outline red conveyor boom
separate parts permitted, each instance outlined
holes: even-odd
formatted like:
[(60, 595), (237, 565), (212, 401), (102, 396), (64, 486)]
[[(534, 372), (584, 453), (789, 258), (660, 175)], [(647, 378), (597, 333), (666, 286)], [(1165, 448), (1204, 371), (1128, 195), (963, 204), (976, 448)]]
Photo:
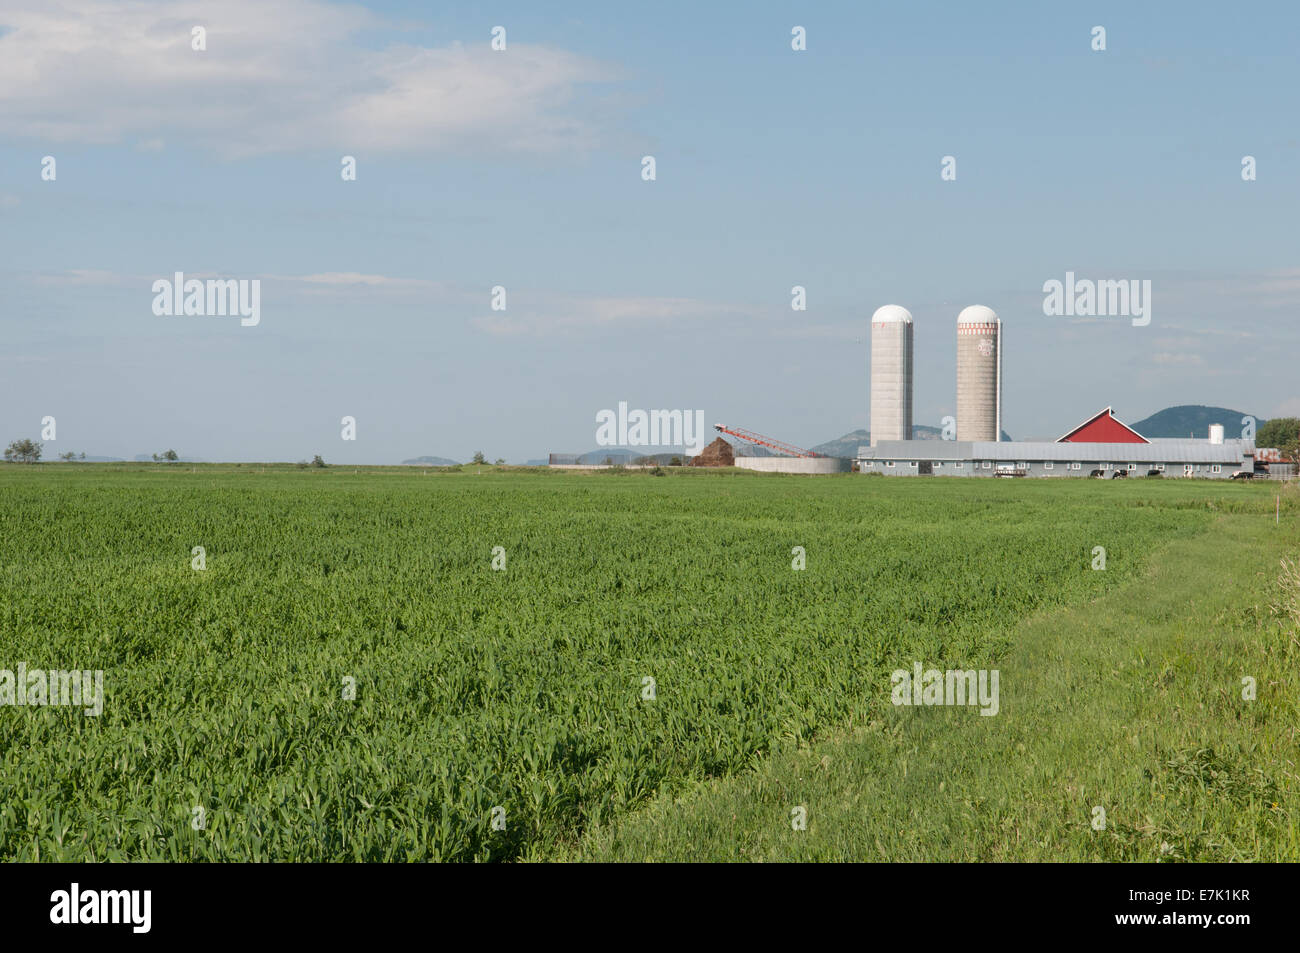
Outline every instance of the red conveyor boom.
[(747, 442), (770, 448), (794, 457), (815, 458), (824, 456), (818, 453), (801, 448), (770, 437), (736, 427), (730, 427), (720, 424), (715, 424), (715, 430), (724, 433), (729, 434)]

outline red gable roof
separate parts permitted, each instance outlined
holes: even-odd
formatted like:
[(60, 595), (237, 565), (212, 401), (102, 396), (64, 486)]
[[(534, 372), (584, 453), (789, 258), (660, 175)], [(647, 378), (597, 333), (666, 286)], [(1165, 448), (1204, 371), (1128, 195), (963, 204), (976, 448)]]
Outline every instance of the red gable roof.
[(1106, 443), (1150, 443), (1146, 438), (1115, 418), (1111, 408), (1108, 407), (1057, 440), (1061, 442)]

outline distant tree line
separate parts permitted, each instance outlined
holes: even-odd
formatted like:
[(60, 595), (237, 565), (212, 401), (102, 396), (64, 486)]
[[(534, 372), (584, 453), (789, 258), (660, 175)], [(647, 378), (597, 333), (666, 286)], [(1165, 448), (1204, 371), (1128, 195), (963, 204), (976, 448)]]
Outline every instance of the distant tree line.
[(1284, 456), (1293, 459), (1300, 453), (1300, 418), (1292, 417), (1273, 418), (1259, 426), (1256, 432), (1255, 443), (1257, 447), (1278, 449)]

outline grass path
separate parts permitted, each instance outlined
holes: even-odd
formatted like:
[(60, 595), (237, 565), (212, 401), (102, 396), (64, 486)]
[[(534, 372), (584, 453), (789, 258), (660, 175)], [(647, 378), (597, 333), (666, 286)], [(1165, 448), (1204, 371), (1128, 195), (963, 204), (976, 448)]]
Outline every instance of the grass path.
[[(1269, 610), (1288, 594), (1279, 581), (1279, 560), (1295, 552), (1296, 527), (1254, 515), (1221, 515), (1206, 533), (1174, 541), (1151, 559), (1145, 578), (1083, 605), (1030, 617), (1013, 632), (1010, 651), (1000, 663), (1001, 714), (982, 718), (974, 708), (895, 708), (883, 683), (869, 724), (854, 732), (774, 754), (744, 774), (696, 784), (675, 799), (662, 798), (609, 826), (591, 829), (563, 858), (593, 860), (1300, 860), (1300, 690), (1297, 618)], [(807, 829), (793, 830), (790, 812), (799, 805), (807, 810)], [(1256, 680), (1257, 699), (1243, 700), (1244, 676)], [(1105, 809), (1105, 829), (1092, 829), (1097, 807)]]

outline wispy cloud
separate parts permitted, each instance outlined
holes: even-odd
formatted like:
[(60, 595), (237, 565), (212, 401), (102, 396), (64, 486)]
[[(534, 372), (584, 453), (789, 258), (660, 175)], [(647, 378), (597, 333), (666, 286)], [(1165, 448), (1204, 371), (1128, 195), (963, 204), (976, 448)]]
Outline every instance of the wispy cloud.
[[(753, 312), (739, 305), (682, 297), (620, 296), (589, 296), (510, 290), (508, 311), (489, 312), (491, 296), (488, 288), (476, 289), (429, 279), (356, 272), (324, 272), (301, 275), (263, 274), (232, 274), (194, 269), (184, 271), (185, 279), (234, 278), (260, 278), (265, 289), (279, 288), (279, 297), (309, 296), (313, 299), (381, 295), (396, 303), (424, 308), (435, 305), (449, 315), (459, 315), (475, 330), (499, 337), (521, 337), (583, 332), (602, 329), (660, 328), (672, 325), (708, 322), (715, 326), (725, 320), (753, 325)], [(130, 274), (101, 269), (76, 269), (60, 272), (18, 275), (46, 287), (137, 288), (152, 295), (151, 284), (159, 278), (172, 279), (172, 268), (149, 274)]]
[(746, 314), (745, 310), (737, 306), (689, 298), (632, 296), (626, 297), (559, 298), (548, 296), (521, 309), (490, 313), (473, 318), (471, 323), (481, 331), (498, 336), (523, 336), (585, 331), (603, 328), (656, 327), (671, 323), (735, 318)]
[(61, 272), (42, 273), (32, 276), (37, 285), (49, 286), (128, 286), (136, 280), (133, 276), (102, 269), (73, 269)]
[[(348, 272), (331, 272), (302, 275), (231, 275), (221, 271), (183, 270), (186, 278), (205, 280), (211, 278), (255, 277), (267, 282), (282, 282), (309, 292), (343, 292), (351, 290), (378, 289), (425, 294), (446, 290), (446, 286), (441, 283), (426, 279)], [(158, 278), (172, 279), (174, 272), (171, 268), (148, 274), (134, 274), (102, 269), (71, 269), (64, 271), (33, 274), (29, 276), (37, 285), (50, 286), (148, 287)]]
[(432, 280), (350, 272), (330, 272), (296, 276), (267, 276), (268, 280), (278, 280), (316, 286), (321, 290), (329, 289), (334, 290), (366, 288), (419, 292), (432, 292), (444, 290), (446, 285)]
[[(398, 44), (377, 48), (356, 42), (362, 31), (393, 30), (393, 25), (361, 7), (308, 0), (227, 0), (217, 5), (195, 2), (108, 2), (104, 0), (10, 0), (0, 12), (0, 134), (59, 142), (104, 144), (129, 143), (147, 152), (179, 140), (231, 156), (329, 148), (341, 153), (478, 151), (545, 152), (591, 150), (600, 138), (587, 102), (592, 86), (617, 79), (614, 67), (564, 50), (510, 41), (507, 51), (491, 51), (487, 32), (473, 43), (432, 47)], [(191, 49), (191, 28), (206, 27), (206, 51)]]
[(1151, 362), (1159, 366), (1168, 367), (1199, 367), (1205, 365), (1205, 360), (1201, 355), (1187, 352), (1158, 352), (1152, 356)]

